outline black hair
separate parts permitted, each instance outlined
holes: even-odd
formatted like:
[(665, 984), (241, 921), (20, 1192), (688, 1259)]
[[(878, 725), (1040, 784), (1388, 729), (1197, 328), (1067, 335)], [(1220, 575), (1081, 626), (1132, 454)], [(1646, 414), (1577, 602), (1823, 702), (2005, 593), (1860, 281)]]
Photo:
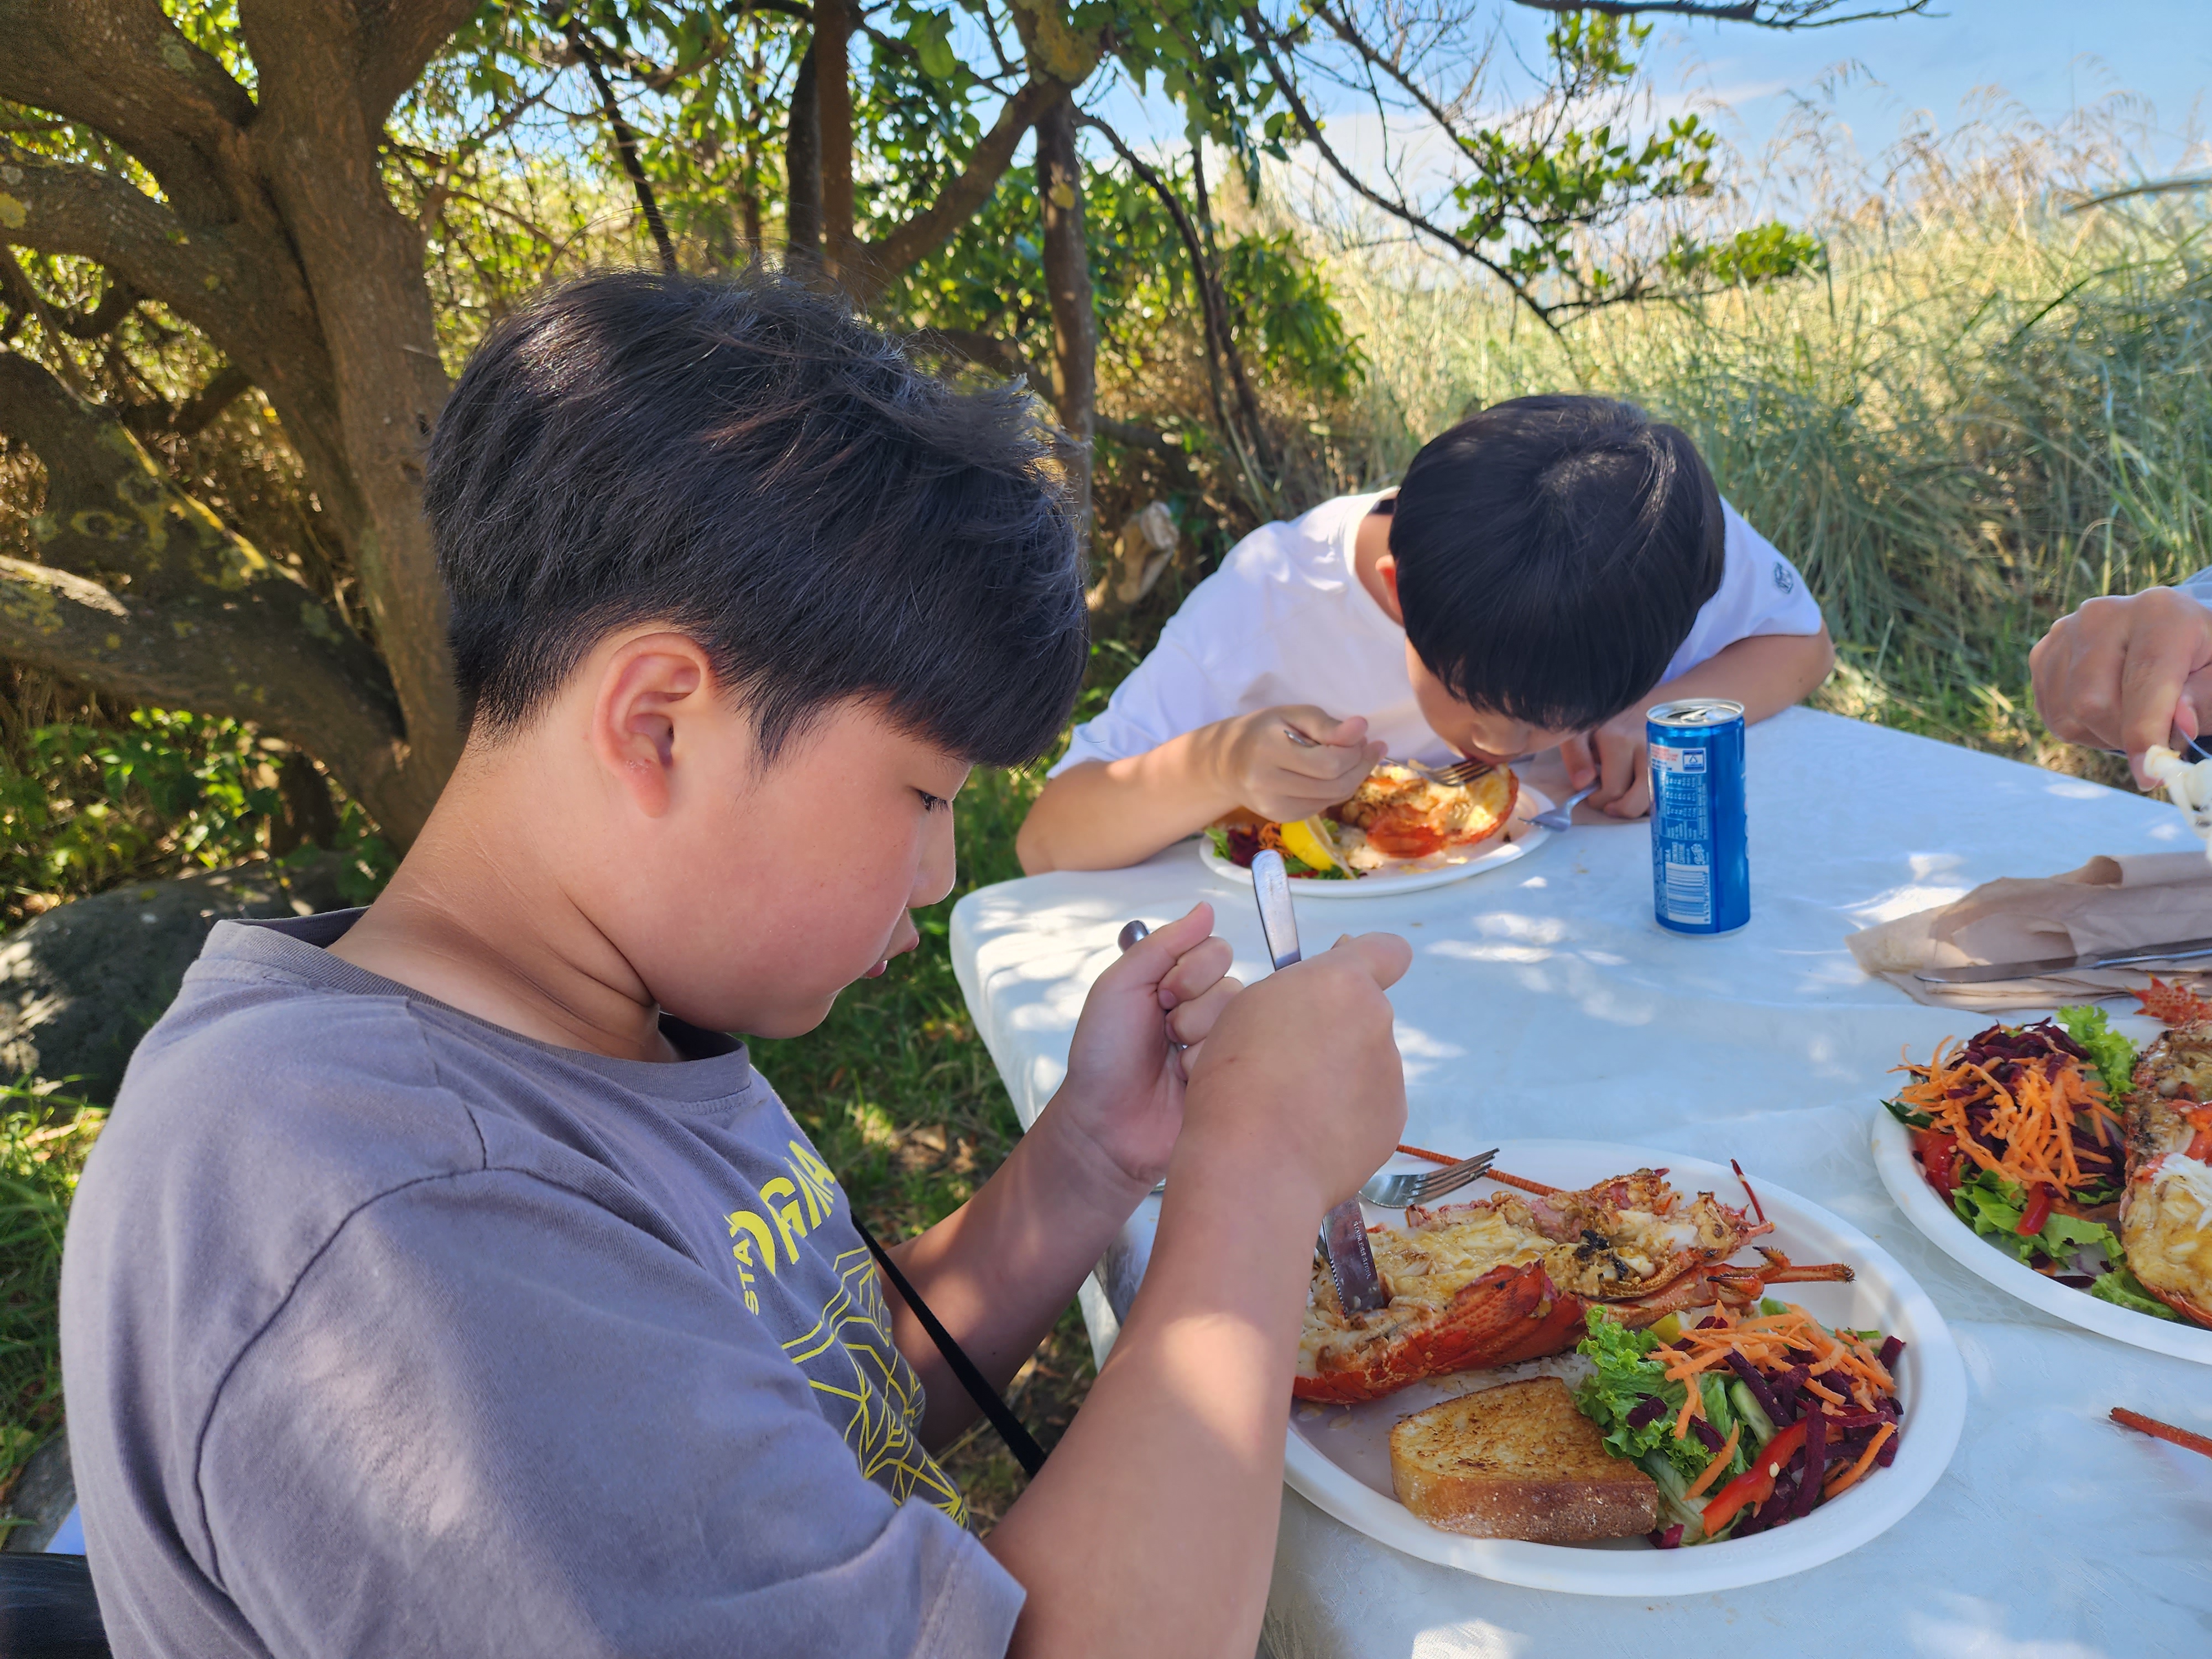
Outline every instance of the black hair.
[(1621, 400), (1589, 396), (1547, 395), (1513, 399), (1486, 409), (1429, 442), (1409, 466), (1394, 506), (1389, 539), (1407, 637), (1424, 664), (1459, 700), (1543, 728), (1582, 730), (1604, 722), (1652, 690), (1722, 580), (1725, 560), (1723, 514), (1711, 474), (1686, 434)]
[(708, 655), (721, 690), (746, 704), (769, 758), (813, 716), (846, 698), (873, 699), (904, 728), (972, 763), (1017, 765), (1045, 750), (1070, 714), (1087, 659), (1087, 619), (1072, 509), (1050, 434), (1020, 391), (957, 392), (836, 300), (765, 270), (728, 280), (637, 272), (597, 274), (550, 290), (492, 330), (455, 386), (429, 446), (423, 497), (450, 605), (449, 636), (465, 721), (498, 735), (543, 707), (599, 640), (619, 629), (658, 623), (693, 637)]

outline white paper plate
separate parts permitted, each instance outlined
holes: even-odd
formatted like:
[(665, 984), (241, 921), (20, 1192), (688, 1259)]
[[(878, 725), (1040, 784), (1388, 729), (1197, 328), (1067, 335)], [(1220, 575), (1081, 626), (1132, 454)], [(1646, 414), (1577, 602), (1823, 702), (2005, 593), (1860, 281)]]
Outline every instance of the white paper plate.
[[(1857, 1269), (1854, 1282), (1778, 1285), (1770, 1294), (1799, 1304), (1826, 1324), (1881, 1329), (1906, 1343), (1896, 1371), (1904, 1413), (1901, 1443), (1892, 1467), (1870, 1470), (1855, 1488), (1788, 1525), (1745, 1539), (1668, 1551), (1633, 1538), (1572, 1546), (1468, 1538), (1438, 1529), (1415, 1517), (1391, 1495), (1387, 1435), (1398, 1419), (1437, 1401), (1504, 1381), (1585, 1367), (1578, 1358), (1454, 1374), (1358, 1407), (1293, 1405), (1286, 1457), (1286, 1483), (1334, 1517), (1405, 1553), (1499, 1582), (1571, 1594), (1654, 1597), (1704, 1595), (1758, 1583), (1813, 1568), (1873, 1540), (1910, 1511), (1943, 1474), (1962, 1431), (1967, 1399), (1964, 1365), (1936, 1308), (1891, 1256), (1848, 1223), (1750, 1172), (1775, 1233), (1761, 1241), (1804, 1263), (1843, 1260)], [(1515, 1175), (1573, 1188), (1642, 1167), (1665, 1168), (1685, 1193), (1710, 1189), (1728, 1202), (1741, 1202), (1741, 1190), (1729, 1170), (1680, 1154), (1585, 1142), (1526, 1139), (1501, 1146), (1498, 1165)], [(1402, 1225), (1401, 1212), (1370, 1211), (1369, 1221)], [(1475, 1196), (1495, 1189), (1486, 1182), (1468, 1191)], [(1400, 1158), (1401, 1167), (1431, 1167)]]
[(1911, 1152), (1911, 1131), (1879, 1103), (1874, 1108), (1873, 1152), (1875, 1166), (1888, 1193), (1907, 1218), (1932, 1243), (1974, 1274), (2042, 1311), (2088, 1330), (2146, 1349), (2212, 1365), (2212, 1331), (2179, 1322), (2166, 1321), (2112, 1304), (2045, 1277), (1978, 1235), (1929, 1187)]
[[(1499, 836), (1462, 851), (1448, 850), (1398, 868), (1348, 880), (1298, 879), (1293, 891), (1299, 898), (1346, 899), (1379, 897), (1439, 886), (1516, 860), (1542, 845), (1554, 833), (1528, 822), (1532, 816), (1549, 810), (1554, 804), (1547, 794), (1522, 784), (1511, 815)], [(1220, 856), (1207, 840), (1200, 839), (1200, 860), (1215, 873), (1249, 888), (1252, 880), (1250, 871)]]

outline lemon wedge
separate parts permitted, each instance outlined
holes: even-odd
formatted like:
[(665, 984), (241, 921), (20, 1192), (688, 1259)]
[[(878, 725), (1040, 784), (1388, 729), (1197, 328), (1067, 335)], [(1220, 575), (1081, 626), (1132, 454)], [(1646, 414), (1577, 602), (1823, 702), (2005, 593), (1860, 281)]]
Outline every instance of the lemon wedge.
[(1332, 828), (1325, 819), (1316, 816), (1304, 820), (1283, 823), (1279, 828), (1283, 848), (1310, 868), (1318, 871), (1341, 867), (1336, 848)]

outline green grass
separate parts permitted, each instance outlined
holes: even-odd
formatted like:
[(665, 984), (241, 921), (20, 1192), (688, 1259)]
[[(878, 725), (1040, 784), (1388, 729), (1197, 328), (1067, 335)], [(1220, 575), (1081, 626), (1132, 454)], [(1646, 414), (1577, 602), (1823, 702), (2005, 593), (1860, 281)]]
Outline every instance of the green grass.
[(0, 1500), (3, 1500), (33, 1450), (60, 1425), (62, 1416), (58, 1321), (60, 1258), (69, 1204), (84, 1160), (106, 1118), (105, 1111), (70, 1097), (0, 1088)]

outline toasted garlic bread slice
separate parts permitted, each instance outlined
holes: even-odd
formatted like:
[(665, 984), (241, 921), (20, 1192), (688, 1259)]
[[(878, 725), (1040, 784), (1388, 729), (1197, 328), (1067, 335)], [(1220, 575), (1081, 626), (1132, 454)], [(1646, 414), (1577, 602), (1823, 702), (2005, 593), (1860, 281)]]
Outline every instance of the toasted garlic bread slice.
[(1632, 1463), (1609, 1455), (1596, 1425), (1577, 1411), (1565, 1382), (1547, 1376), (1494, 1387), (1447, 1401), (1400, 1420), (1390, 1434), (1393, 1488), (1408, 1510), (1443, 1529), (1469, 1535), (1567, 1543), (1644, 1534), (1656, 1525), (1659, 1492), (1655, 1481)]

